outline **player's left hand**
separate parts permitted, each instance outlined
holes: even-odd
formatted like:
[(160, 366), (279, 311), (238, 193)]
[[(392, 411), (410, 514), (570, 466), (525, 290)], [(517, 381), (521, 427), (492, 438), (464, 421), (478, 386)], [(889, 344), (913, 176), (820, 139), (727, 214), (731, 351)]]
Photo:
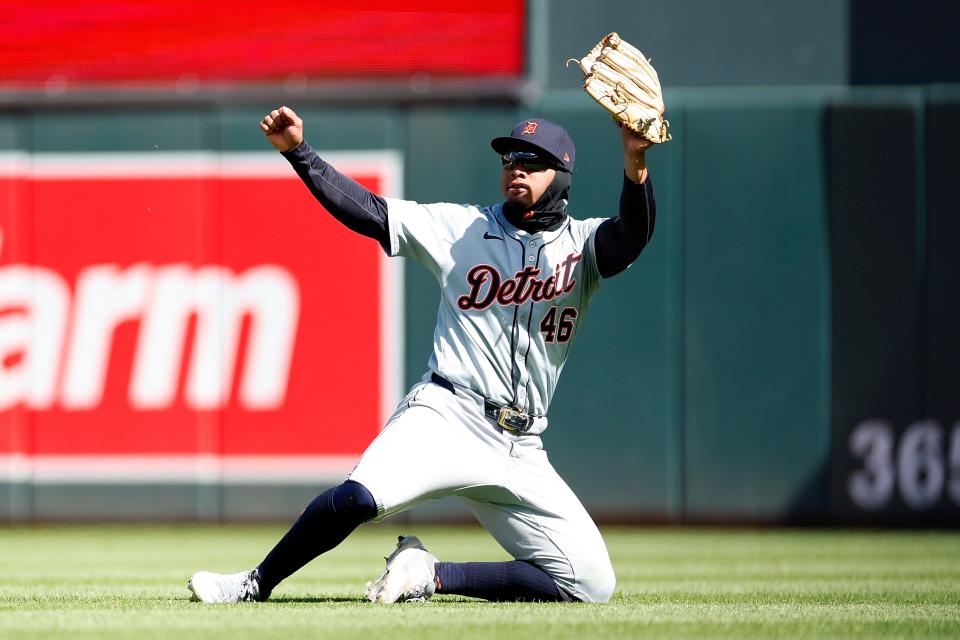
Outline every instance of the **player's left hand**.
[(620, 130), (621, 141), (623, 146), (624, 164), (624, 169), (627, 176), (631, 181), (638, 183), (644, 182), (648, 174), (645, 153), (654, 143), (640, 134), (635, 132), (618, 122), (617, 125)]
[(616, 123), (620, 131), (621, 140), (625, 154), (632, 156), (645, 153), (646, 150), (653, 146), (654, 143), (640, 134), (633, 131), (619, 122)]

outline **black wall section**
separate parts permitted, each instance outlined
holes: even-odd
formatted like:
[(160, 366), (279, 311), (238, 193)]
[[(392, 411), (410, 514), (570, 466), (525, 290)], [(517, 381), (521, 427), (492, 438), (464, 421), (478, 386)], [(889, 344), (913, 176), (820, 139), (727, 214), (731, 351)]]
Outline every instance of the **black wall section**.
[(960, 4), (954, 0), (916, 0), (906, 3), (895, 0), (850, 0), (849, 30), (850, 84), (907, 84), (953, 82), (960, 81), (960, 38), (957, 33), (960, 22)]
[(960, 146), (960, 103), (947, 104), (931, 104), (927, 111), (927, 269), (928, 273), (927, 300), (928, 343), (927, 348), (927, 415), (951, 431), (951, 441), (945, 444), (950, 451), (960, 455), (960, 441), (950, 448), (954, 439), (960, 440), (960, 434), (952, 431), (955, 424), (960, 432), (960, 245), (960, 157), (956, 154)]
[(881, 519), (898, 518), (906, 515), (896, 494), (895, 439), (900, 429), (923, 415), (921, 297), (916, 246), (915, 115), (911, 107), (830, 106), (826, 116), (826, 142), (831, 246), (832, 322), (832, 505), (838, 518), (862, 521), (865, 514), (874, 513)]

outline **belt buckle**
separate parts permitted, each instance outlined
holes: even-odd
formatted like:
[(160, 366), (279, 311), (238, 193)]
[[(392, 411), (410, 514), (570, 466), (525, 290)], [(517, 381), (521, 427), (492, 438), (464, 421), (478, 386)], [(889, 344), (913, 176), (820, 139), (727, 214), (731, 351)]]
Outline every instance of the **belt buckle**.
[(517, 410), (505, 406), (499, 408), (499, 414), (497, 424), (501, 427), (512, 432), (520, 433), (524, 433), (529, 429), (531, 420), (529, 416)]

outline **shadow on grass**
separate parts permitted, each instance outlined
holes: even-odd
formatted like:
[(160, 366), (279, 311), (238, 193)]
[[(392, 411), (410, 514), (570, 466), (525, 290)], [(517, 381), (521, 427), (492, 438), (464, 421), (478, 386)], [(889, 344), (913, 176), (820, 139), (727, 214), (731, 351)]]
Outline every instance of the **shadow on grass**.
[[(278, 597), (271, 597), (265, 604), (320, 604), (351, 603), (369, 606), (375, 606), (362, 596), (355, 597), (341, 596), (321, 596), (309, 597), (282, 596)], [(447, 594), (431, 598), (431, 603), (458, 603), (462, 604), (475, 603), (485, 604), (487, 601), (459, 596)], [(424, 603), (397, 603), (397, 606), (418, 606)]]
[(279, 604), (288, 603), (345, 603), (370, 604), (365, 597), (324, 596), (308, 597), (292, 597), (283, 596), (279, 597), (271, 597), (265, 604), (275, 603)]

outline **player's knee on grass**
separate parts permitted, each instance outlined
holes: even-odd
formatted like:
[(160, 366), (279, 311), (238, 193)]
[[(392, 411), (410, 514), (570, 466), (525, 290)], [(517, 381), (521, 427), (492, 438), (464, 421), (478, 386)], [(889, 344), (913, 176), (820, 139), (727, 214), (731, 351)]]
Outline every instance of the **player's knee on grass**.
[(584, 602), (609, 602), (614, 592), (616, 584), (616, 576), (608, 558), (604, 557), (595, 559), (586, 563), (580, 563), (574, 566), (575, 577), (574, 581), (559, 579), (557, 581), (560, 587), (569, 593), (577, 600)]
[(608, 565), (605, 570), (596, 572), (588, 576), (583, 579), (581, 589), (587, 596), (587, 602), (608, 602), (611, 598), (614, 592), (616, 584), (616, 578), (612, 568)]

